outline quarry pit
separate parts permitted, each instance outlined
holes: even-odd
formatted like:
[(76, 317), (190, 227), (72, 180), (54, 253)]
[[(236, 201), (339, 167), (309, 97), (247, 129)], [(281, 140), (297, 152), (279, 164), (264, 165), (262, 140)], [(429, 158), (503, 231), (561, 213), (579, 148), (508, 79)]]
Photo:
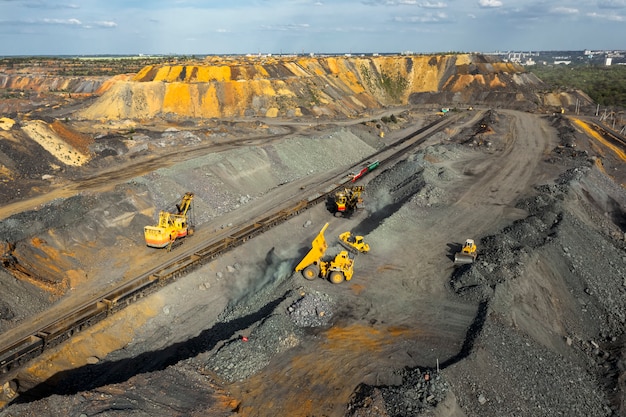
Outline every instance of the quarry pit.
[[(321, 203), (252, 239), (49, 350), (19, 371), (17, 397), (3, 406), (0, 416), (102, 415), (386, 416), (623, 415), (624, 408), (623, 370), (626, 257), (624, 150), (598, 132), (590, 101), (588, 114), (569, 115), (568, 108), (582, 93), (556, 94), (541, 92), (541, 82), (515, 66), (472, 55), (460, 56), (243, 60), (147, 66), (136, 73), (90, 80), (65, 80), (74, 97), (27, 88), (37, 79), (5, 73), (0, 87), (14, 91), (19, 87), (38, 100), (5, 99), (0, 127), (1, 235), (22, 272), (5, 262), (0, 270), (0, 330), (4, 338), (66, 311), (85, 298), (110, 289), (245, 220), (260, 207), (306, 197), (315, 183), (330, 175), (348, 176), (375, 152), (433, 122), (454, 116), (454, 121), (392, 165), (382, 166), (360, 181), (365, 188), (363, 207), (350, 218), (337, 218)], [(341, 250), (335, 237), (348, 229), (366, 238), (372, 251), (356, 256), (354, 279), (336, 286), (322, 279), (307, 281), (293, 270), (322, 226), (328, 222), (329, 253)], [(146, 247), (142, 229), (189, 190), (193, 192), (196, 233), (170, 252)], [(472, 237), (479, 243), (477, 262), (469, 266), (455, 267), (452, 256), (464, 239)]]

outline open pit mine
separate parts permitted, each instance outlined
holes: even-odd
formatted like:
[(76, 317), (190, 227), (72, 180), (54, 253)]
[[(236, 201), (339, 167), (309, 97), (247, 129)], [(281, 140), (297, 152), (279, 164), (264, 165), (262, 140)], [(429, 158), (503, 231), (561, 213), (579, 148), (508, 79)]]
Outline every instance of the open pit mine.
[(77, 59), (0, 59), (0, 323), (0, 416), (351, 416), (621, 416), (626, 412), (624, 361), (626, 308), (626, 139), (595, 115), (597, 105), (580, 90), (551, 92), (542, 81), (518, 65), (479, 54), (409, 56), (239, 57), (113, 59), (99, 62)]

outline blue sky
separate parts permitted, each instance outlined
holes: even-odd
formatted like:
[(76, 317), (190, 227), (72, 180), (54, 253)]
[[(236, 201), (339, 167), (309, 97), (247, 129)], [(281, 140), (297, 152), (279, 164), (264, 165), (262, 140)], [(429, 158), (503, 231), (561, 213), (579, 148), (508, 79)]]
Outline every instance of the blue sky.
[(203, 54), (290, 53), (355, 53), (436, 52), (459, 51), (470, 52), (606, 49), (626, 49), (626, 0), (359, 0), (234, 0), (210, 1), (188, 0), (107, 0), (0, 0), (0, 55), (157, 54)]

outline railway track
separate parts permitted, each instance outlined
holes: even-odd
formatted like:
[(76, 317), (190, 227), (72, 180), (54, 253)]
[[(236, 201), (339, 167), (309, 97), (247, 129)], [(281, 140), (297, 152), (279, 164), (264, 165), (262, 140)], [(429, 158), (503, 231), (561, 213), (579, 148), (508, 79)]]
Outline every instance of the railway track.
[[(261, 216), (249, 223), (234, 227), (232, 232), (225, 237), (210, 243), (203, 247), (184, 253), (165, 264), (156, 267), (107, 292), (86, 301), (78, 307), (41, 325), (37, 330), (11, 340), (0, 341), (0, 408), (3, 401), (6, 405), (15, 398), (19, 390), (18, 371), (26, 364), (48, 350), (66, 341), (76, 334), (171, 283), (181, 276), (229, 251), (250, 239), (318, 204), (354, 180), (347, 176), (343, 181), (335, 182), (328, 186), (324, 191)], [(407, 151), (421, 144), (431, 135), (441, 130), (460, 117), (448, 116), (421, 128), (380, 150), (369, 158), (377, 158), (381, 167), (388, 165), (402, 157)], [(419, 139), (415, 138), (420, 135), (424, 136)], [(364, 159), (361, 164), (366, 163)]]

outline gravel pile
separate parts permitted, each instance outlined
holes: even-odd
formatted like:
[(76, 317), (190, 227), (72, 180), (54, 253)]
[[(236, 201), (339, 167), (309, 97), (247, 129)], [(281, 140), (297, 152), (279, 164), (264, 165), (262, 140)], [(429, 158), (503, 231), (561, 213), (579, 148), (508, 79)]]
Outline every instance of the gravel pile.
[(323, 326), (329, 323), (333, 315), (333, 307), (331, 298), (326, 294), (318, 292), (312, 292), (310, 293), (304, 293), (294, 302), (287, 308), (288, 315), (295, 325), (299, 327), (316, 327)]
[[(444, 373), (461, 406), (469, 416), (553, 416), (557, 415), (570, 416), (612, 416), (609, 400), (602, 390), (597, 376), (590, 372), (584, 361), (580, 361), (574, 354), (574, 360), (569, 360), (566, 356), (554, 353), (523, 333), (514, 331), (494, 318), (488, 318), (474, 346), (474, 352), (465, 359), (466, 363), (446, 369)], [(470, 372), (474, 366), (482, 368), (480, 375)]]
[[(385, 170), (382, 174), (377, 176), (368, 183), (366, 192), (369, 197), (366, 205), (369, 212), (377, 212), (382, 216), (387, 217), (391, 211), (397, 210), (402, 204), (406, 202), (419, 192), (426, 184), (424, 178), (424, 162), (421, 156), (413, 154), (405, 160), (399, 162), (390, 169)], [(395, 184), (390, 188), (388, 184)]]
[(422, 370), (418, 368), (398, 370), (402, 380), (402, 385), (394, 386), (373, 387), (364, 384), (357, 387), (347, 408), (346, 416), (353, 417), (385, 416), (394, 417), (402, 417), (410, 415), (418, 415), (433, 411), (446, 397), (450, 387), (441, 375), (431, 370)]
[(299, 345), (306, 329), (327, 326), (336, 309), (334, 300), (327, 294), (317, 291), (306, 292), (301, 288), (294, 288), (302, 278), (296, 275), (287, 279), (283, 279), (251, 294), (244, 300), (240, 300), (229, 312), (227, 317), (232, 321), (239, 319), (245, 314), (259, 307), (262, 302), (268, 299), (268, 295), (289, 288), (270, 316), (262, 318), (251, 327), (218, 349), (206, 362), (203, 366), (228, 381), (240, 381), (249, 377), (265, 367), (273, 356)]
[(227, 381), (235, 381), (242, 380), (254, 374), (265, 367), (275, 355), (298, 345), (301, 337), (298, 328), (293, 326), (286, 314), (274, 314), (261, 321), (256, 328), (250, 332), (249, 336), (240, 336), (224, 345), (216, 354), (210, 357), (205, 366)]

